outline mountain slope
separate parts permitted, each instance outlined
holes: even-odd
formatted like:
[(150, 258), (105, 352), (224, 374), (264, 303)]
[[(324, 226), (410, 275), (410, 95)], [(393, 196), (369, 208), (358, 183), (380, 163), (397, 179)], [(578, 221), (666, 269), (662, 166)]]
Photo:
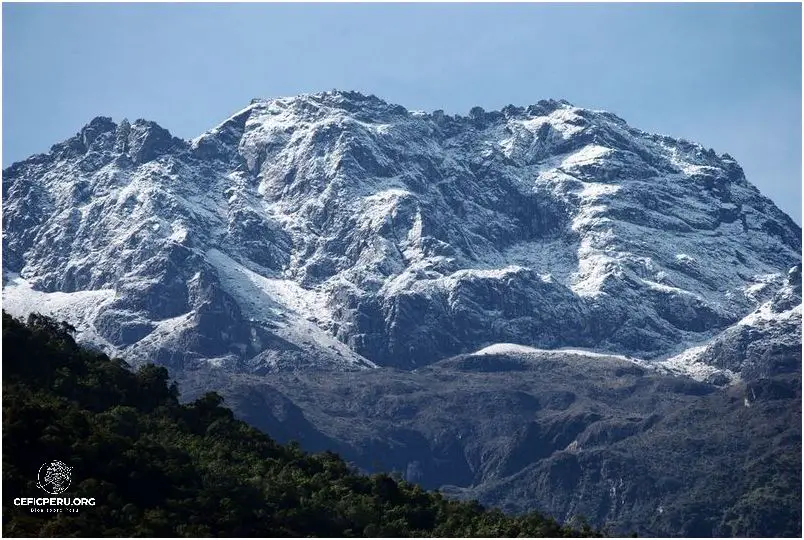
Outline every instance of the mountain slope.
[[(800, 263), (801, 229), (750, 184), (732, 158), (687, 142), (640, 132), (612, 114), (553, 101), (489, 112), (476, 108), (466, 117), (419, 113), (353, 92), (335, 92), (257, 101), (193, 141), (180, 141), (152, 122), (117, 123), (98, 117), (71, 139), (4, 171), (4, 299), (11, 312), (25, 314), (34, 305), (58, 305), (51, 313), (71, 319), (87, 342), (140, 361), (153, 360), (176, 369), (207, 363), (242, 373), (306, 368), (359, 370), (381, 365), (411, 368), (499, 341), (544, 348), (581, 347), (647, 359), (668, 358), (709, 339), (750, 314), (784, 287), (787, 271)], [(98, 296), (85, 308), (88, 291)]]
[[(801, 533), (801, 371), (718, 387), (641, 368), (621, 358), (576, 351), (525, 351), (496, 345), (478, 353), (447, 359), (412, 372), (385, 368), (357, 373), (281, 373), (271, 377), (236, 374), (221, 375), (216, 385), (239, 417), (283, 440), (297, 440), (309, 450), (333, 449), (365, 471), (397, 471), (406, 478), (452, 497), (476, 499), (511, 512), (538, 510), (568, 521), (579, 514), (619, 536), (633, 531), (648, 537), (797, 536)], [(208, 374), (190, 371), (179, 380), (187, 398), (200, 395), (207, 387)], [(787, 359), (801, 362), (800, 350)]]
[[(232, 418), (231, 411), (220, 406), (220, 396), (210, 392), (188, 405), (178, 404), (176, 387), (168, 384), (167, 369), (148, 365), (132, 374), (123, 363), (77, 347), (67, 326), (34, 315), (26, 326), (3, 313), (3, 488), (3, 533), (7, 536), (132, 536), (245, 537), (478, 536), (589, 536), (598, 534), (590, 528), (574, 529), (535, 513), (514, 518), (472, 503), (455, 502), (384, 474), (360, 476), (334, 453), (306, 454), (297, 447), (279, 445), (267, 436)], [(30, 507), (13, 505), (11, 498), (43, 496), (36, 479), (36, 470), (56, 456), (69, 462), (71, 482), (62, 498), (93, 498), (95, 506), (77, 507), (77, 512), (33, 513)]]

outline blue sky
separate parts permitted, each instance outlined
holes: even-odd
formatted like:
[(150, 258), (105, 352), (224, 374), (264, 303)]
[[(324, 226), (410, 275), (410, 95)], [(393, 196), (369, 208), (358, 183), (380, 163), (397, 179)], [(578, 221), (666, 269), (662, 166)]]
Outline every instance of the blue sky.
[(640, 129), (686, 138), (737, 157), (751, 181), (801, 224), (801, 7), (797, 4), (552, 4), (325, 4), (127, 4), (3, 4), (3, 167), (72, 135), (96, 115), (153, 119), (180, 137), (193, 138), (257, 97), (271, 97), (339, 88), (371, 93), (413, 109), (466, 113), (475, 104), (493, 110), (511, 103), (523, 106), (545, 98), (566, 99), (579, 106), (610, 110)]

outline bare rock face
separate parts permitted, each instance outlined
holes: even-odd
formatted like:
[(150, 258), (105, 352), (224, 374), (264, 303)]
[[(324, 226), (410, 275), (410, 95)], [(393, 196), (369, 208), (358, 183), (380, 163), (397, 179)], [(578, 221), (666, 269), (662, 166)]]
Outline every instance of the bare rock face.
[(541, 348), (580, 347), (651, 361), (666, 359), (721, 335), (708, 353), (693, 359), (737, 375), (748, 365), (762, 373), (773, 354), (748, 351), (756, 333), (736, 324), (782, 293), (766, 323), (800, 319), (800, 273), (797, 292), (783, 293), (788, 270), (800, 263), (801, 229), (749, 183), (733, 159), (689, 142), (640, 132), (610, 113), (577, 108), (561, 100), (488, 112), (476, 106), (467, 117), (414, 112), (356, 92), (334, 92), (257, 101), (189, 143), (176, 138), (153, 122), (95, 118), (74, 137), (4, 171), (4, 278), (6, 307), (13, 312), (44, 310), (71, 320), (86, 341), (137, 361), (156, 360), (177, 367), (211, 363), (239, 371), (272, 371), (285, 368), (363, 369), (378, 365), (409, 369), (500, 341)]

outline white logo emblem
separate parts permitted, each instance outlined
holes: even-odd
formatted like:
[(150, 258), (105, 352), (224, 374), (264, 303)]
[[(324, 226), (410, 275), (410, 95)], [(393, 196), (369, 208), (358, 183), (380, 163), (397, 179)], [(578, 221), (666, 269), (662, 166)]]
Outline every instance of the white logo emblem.
[(71, 483), (71, 467), (60, 461), (56, 460), (49, 463), (45, 463), (40, 467), (38, 475), (38, 487), (50, 494), (55, 495), (59, 494), (67, 490)]

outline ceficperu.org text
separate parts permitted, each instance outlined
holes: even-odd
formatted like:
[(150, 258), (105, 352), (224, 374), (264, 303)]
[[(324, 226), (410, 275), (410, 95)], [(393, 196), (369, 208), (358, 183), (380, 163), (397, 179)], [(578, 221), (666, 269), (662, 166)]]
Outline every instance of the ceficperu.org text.
[(14, 506), (95, 506), (95, 498), (70, 498), (52, 497), (50, 498), (14, 498)]

